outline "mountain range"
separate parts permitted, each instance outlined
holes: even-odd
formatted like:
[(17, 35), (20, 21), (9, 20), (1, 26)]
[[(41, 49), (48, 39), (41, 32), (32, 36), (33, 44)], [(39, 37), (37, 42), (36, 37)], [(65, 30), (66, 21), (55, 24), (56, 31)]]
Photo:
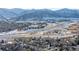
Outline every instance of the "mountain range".
[(68, 9), (66, 8), (58, 10), (44, 9), (22, 9), (16, 8), (12, 9), (0, 8), (0, 20), (19, 20), (17, 21), (22, 20), (26, 20), (35, 19), (39, 19), (52, 18), (79, 18), (79, 10), (73, 9)]

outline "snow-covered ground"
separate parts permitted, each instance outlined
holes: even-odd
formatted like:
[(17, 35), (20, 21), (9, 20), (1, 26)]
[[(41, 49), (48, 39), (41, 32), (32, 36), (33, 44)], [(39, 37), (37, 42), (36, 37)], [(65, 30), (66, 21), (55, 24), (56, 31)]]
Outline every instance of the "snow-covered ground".
[(20, 33), (25, 33), (25, 31), (21, 31), (13, 30), (13, 31), (0, 33), (0, 40), (6, 40), (11, 38), (15, 36), (19, 36)]
[[(67, 28), (67, 26), (69, 26), (69, 23), (59, 23), (57, 25), (55, 23), (54, 26), (50, 24), (48, 26), (42, 29), (29, 29), (29, 30), (26, 30), (25, 31), (23, 30), (23, 31), (17, 31), (17, 30), (9, 31), (9, 32), (3, 32), (3, 33), (0, 33), (0, 40), (8, 40), (8, 39), (11, 39), (15, 37), (25, 37), (26, 36), (26, 37), (35, 36), (36, 37), (36, 36), (41, 36), (44, 37), (41, 33), (44, 33), (44, 32), (52, 32), (53, 33), (54, 30), (59, 29), (59, 30), (64, 30), (62, 31), (63, 34), (61, 34), (60, 35), (58, 34), (58, 35), (55, 35), (55, 36), (53, 35), (51, 37), (56, 37), (57, 36), (57, 37), (64, 37), (64, 36), (68, 36), (69, 37), (69, 36), (74, 36), (71, 33), (65, 30), (65, 28)], [(69, 35), (66, 35), (67, 32), (70, 33)], [(46, 34), (46, 37), (48, 37), (48, 35)], [(29, 34), (30, 32), (31, 34)], [(64, 35), (64, 36), (61, 35)], [(32, 33), (33, 33), (33, 34)], [(50, 36), (50, 35), (49, 35)]]

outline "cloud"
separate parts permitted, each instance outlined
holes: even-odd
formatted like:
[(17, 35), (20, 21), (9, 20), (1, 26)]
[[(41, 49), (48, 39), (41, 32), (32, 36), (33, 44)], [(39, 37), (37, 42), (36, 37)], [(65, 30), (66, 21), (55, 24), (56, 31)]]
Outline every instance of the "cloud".
[(35, 8), (37, 9), (40, 8), (38, 9), (43, 8), (74, 8), (79, 9), (79, 0), (0, 0), (0, 8), (26, 8), (30, 9), (31, 8)]

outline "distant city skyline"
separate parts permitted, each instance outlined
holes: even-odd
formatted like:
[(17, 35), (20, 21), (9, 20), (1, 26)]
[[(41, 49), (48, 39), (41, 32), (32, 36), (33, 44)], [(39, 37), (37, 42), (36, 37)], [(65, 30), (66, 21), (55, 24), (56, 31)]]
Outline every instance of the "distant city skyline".
[(30, 9), (53, 9), (53, 10), (65, 8), (74, 9), (79, 9), (79, 0), (0, 0), (0, 8), (17, 8)]

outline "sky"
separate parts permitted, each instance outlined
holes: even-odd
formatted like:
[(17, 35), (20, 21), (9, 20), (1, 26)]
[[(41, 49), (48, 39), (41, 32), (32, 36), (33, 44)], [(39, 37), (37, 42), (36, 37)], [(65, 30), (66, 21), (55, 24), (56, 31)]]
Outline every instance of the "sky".
[(79, 9), (79, 0), (0, 0), (0, 8), (17, 8), (30, 9), (44, 9), (42, 8), (51, 9), (57, 9), (66, 8), (75, 9)]

